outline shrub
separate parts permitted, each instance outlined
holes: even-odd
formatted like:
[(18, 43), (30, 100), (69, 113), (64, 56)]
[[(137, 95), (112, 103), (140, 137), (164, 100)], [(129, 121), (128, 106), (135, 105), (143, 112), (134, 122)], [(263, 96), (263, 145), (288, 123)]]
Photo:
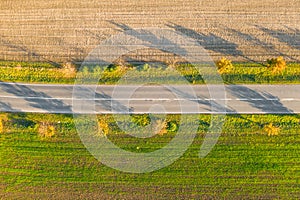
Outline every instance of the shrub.
[(166, 120), (159, 119), (155, 121), (155, 133), (160, 134), (158, 135), (163, 135), (167, 133), (167, 124)]
[(56, 132), (55, 127), (54, 125), (48, 122), (42, 122), (39, 124), (38, 131), (39, 135), (44, 138), (50, 138), (54, 136)]
[(137, 67), (137, 70), (140, 71), (149, 71), (150, 69), (150, 65), (146, 63), (142, 65)]
[(267, 63), (266, 65), (268, 69), (273, 73), (271, 74), (276, 74), (284, 72), (283, 71), (286, 67), (286, 63), (283, 57), (281, 55), (280, 57), (269, 59), (268, 58)]
[(179, 127), (177, 122), (175, 121), (169, 121), (167, 124), (167, 130), (170, 132), (177, 132), (177, 131)]
[(264, 132), (267, 133), (268, 136), (278, 135), (280, 131), (280, 128), (275, 126), (271, 123), (269, 124), (268, 124), (264, 126)]
[(109, 120), (107, 115), (102, 115), (98, 117), (98, 123), (99, 129), (101, 134), (107, 135), (109, 132), (110, 131), (109, 126)]
[(139, 126), (146, 126), (150, 124), (151, 122), (150, 116), (147, 114), (133, 114), (132, 116), (131, 114), (132, 120), (132, 122)]
[(175, 57), (171, 58), (170, 59), (166, 61), (166, 64), (168, 68), (173, 68), (174, 69), (178, 67), (179, 59)]
[(8, 119), (8, 118), (7, 114), (3, 113), (5, 114), (0, 114), (0, 134), (1, 134), (5, 132), (5, 128), (4, 124)]
[(4, 133), (4, 128), (3, 121), (4, 120), (0, 119), (0, 134)]
[(233, 70), (233, 66), (231, 60), (228, 59), (224, 57), (216, 63), (218, 70), (219, 73), (222, 74), (231, 72)]
[(112, 72), (116, 71), (118, 68), (118, 66), (113, 64), (110, 64), (106, 69), (107, 71)]
[(63, 73), (64, 77), (68, 78), (72, 78), (76, 76), (76, 71), (77, 71), (76, 67), (73, 63), (69, 62), (67, 62), (62, 65), (62, 69), (59, 70)]

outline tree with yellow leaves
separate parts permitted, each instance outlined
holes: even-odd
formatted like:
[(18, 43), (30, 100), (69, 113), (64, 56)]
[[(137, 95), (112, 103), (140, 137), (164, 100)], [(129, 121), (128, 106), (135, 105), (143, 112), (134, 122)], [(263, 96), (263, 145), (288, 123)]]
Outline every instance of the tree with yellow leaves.
[(4, 125), (4, 121), (5, 123), (8, 119), (8, 118), (7, 114), (3, 113), (4, 114), (0, 114), (0, 134), (4, 133), (5, 128)]
[(264, 126), (264, 132), (267, 133), (268, 136), (278, 135), (280, 131), (280, 128), (275, 126), (271, 123), (269, 124), (268, 124)]
[(56, 132), (55, 127), (52, 123), (48, 122), (41, 122), (38, 127), (38, 131), (39, 135), (43, 138), (50, 138), (54, 136)]
[(228, 73), (233, 70), (233, 66), (231, 60), (228, 59), (224, 57), (223, 58), (216, 63), (216, 64), (218, 68), (218, 72), (221, 74)]
[(282, 73), (286, 67), (286, 62), (282, 56), (279, 57), (270, 59), (267, 60), (267, 65), (266, 65), (269, 70), (270, 70), (272, 74), (275, 74)]

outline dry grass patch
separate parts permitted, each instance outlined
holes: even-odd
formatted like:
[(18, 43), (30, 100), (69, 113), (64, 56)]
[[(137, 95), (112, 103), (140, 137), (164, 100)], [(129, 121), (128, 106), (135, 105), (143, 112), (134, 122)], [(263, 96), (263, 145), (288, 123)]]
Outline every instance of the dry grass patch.
[(159, 134), (157, 135), (162, 135), (167, 134), (168, 130), (167, 132), (167, 121), (165, 120), (159, 119), (155, 121), (154, 126), (155, 133)]
[(8, 117), (6, 113), (2, 113), (4, 114), (0, 114), (0, 134), (3, 134), (5, 131), (5, 122), (8, 121)]
[(38, 132), (40, 136), (40, 137), (45, 138), (49, 138), (53, 137), (56, 133), (56, 128), (53, 123), (47, 122), (41, 122), (38, 127)]
[(66, 78), (74, 78), (76, 75), (77, 71), (76, 67), (73, 63), (69, 62), (67, 62), (63, 64), (61, 69), (60, 70), (61, 73), (65, 75), (63, 76)]
[(109, 134), (110, 130), (109, 123), (110, 120), (108, 116), (106, 115), (99, 115), (98, 118), (98, 125), (99, 129), (98, 127), (99, 132), (101, 135), (105, 135)]
[(266, 125), (265, 125), (263, 129), (263, 130), (268, 136), (272, 136), (279, 135), (280, 129), (280, 128), (275, 126), (271, 123)]

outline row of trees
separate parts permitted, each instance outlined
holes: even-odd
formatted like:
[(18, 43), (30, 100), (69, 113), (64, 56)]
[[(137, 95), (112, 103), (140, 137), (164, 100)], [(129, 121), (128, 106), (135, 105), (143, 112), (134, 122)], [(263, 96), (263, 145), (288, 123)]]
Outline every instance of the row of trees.
[[(282, 56), (280, 56), (280, 57), (268, 59), (264, 65), (266, 66), (267, 70), (268, 70), (273, 74), (279, 74), (283, 72), (286, 68), (286, 62)], [(228, 73), (232, 71), (234, 67), (231, 60), (228, 59), (224, 57), (223, 58), (216, 62), (216, 64), (218, 68), (218, 72), (221, 74), (223, 74)]]

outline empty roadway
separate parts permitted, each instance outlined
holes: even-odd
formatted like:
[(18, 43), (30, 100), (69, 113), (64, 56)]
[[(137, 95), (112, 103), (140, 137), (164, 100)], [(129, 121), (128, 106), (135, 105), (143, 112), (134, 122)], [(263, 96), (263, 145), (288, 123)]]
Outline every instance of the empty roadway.
[(0, 111), (7, 112), (28, 112), (51, 113), (127, 113), (125, 112), (137, 113), (208, 113), (300, 113), (300, 85), (224, 85), (210, 85), (209, 88), (205, 85), (195, 85), (191, 86), (185, 85), (169, 85), (165, 86), (153, 85), (136, 86), (136, 85), (121, 85), (116, 86), (112, 85), (84, 86), (45, 84), (34, 84), (6, 83), (2, 82), (0, 85)]

